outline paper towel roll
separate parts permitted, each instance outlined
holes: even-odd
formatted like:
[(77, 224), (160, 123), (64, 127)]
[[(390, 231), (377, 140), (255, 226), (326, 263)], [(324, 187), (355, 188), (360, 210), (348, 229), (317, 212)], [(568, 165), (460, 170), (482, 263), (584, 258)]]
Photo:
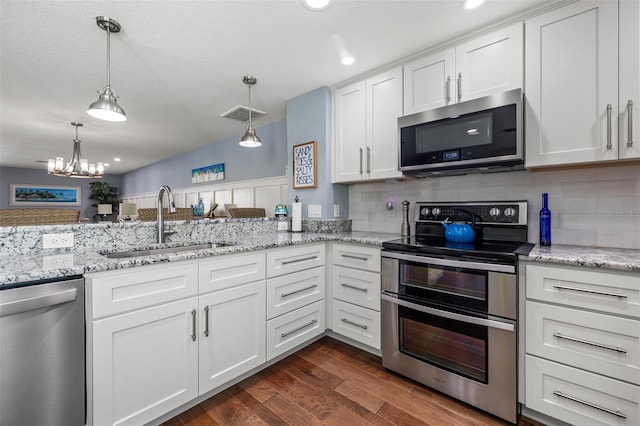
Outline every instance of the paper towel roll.
[(291, 228), (292, 232), (302, 232), (302, 203), (298, 202), (294, 202), (292, 205), (292, 219)]

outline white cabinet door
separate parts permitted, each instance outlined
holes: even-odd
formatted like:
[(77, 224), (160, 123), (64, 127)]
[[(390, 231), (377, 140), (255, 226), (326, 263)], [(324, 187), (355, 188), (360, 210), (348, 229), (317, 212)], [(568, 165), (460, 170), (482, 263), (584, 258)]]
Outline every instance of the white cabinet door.
[(443, 106), (456, 102), (455, 93), (455, 48), (450, 48), (442, 51), (436, 52), (407, 63), (403, 65), (404, 85), (404, 115), (414, 114)]
[(265, 280), (235, 287), (202, 296), (199, 299), (200, 326), (199, 365), (199, 393), (202, 394), (211, 390), (265, 362), (266, 335)]
[(620, 10), (620, 32), (619, 85), (620, 90), (619, 97), (619, 158), (640, 158), (640, 35), (640, 2), (636, 0), (620, 0), (619, 4)]
[(613, 160), (618, 158), (617, 130), (618, 100), (618, 17), (617, 1), (580, 1), (531, 19), (526, 22), (525, 47), (527, 68), (525, 81), (526, 167)]
[(323, 300), (325, 296), (325, 266), (321, 266), (302, 271), (271, 278), (267, 280), (266, 308), (268, 320), (278, 316), (302, 307), (319, 300)]
[(347, 303), (334, 299), (332, 302), (331, 327), (332, 331), (363, 343), (376, 349), (380, 349), (381, 335), (380, 312)]
[(334, 127), (334, 182), (345, 182), (362, 180), (364, 171), (365, 131), (365, 82), (363, 81), (335, 90), (334, 95), (335, 122)]
[(456, 57), (455, 61), (456, 73), (456, 100), (460, 102), (523, 87), (523, 31), (522, 22), (510, 26), (470, 40), (455, 47)]
[(403, 116), (402, 85), (402, 68), (399, 67), (366, 80), (366, 136), (365, 159), (366, 171), (365, 178), (374, 180), (381, 179), (401, 177), (403, 173), (399, 171), (398, 157), (399, 153), (399, 142), (398, 117)]
[(197, 397), (198, 393), (198, 345), (195, 318), (198, 299), (194, 297), (93, 322), (93, 360), (92, 377), (93, 387), (92, 400), (94, 425), (138, 425), (146, 423)]

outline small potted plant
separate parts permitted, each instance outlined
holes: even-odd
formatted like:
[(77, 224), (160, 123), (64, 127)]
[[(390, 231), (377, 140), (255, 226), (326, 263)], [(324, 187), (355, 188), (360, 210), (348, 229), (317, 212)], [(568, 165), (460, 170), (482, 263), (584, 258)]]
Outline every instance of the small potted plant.
[(97, 210), (93, 217), (94, 221), (101, 217), (98, 213), (98, 204), (108, 204), (112, 205), (113, 214), (117, 215), (119, 206), (118, 196), (118, 188), (110, 185), (108, 182), (94, 181), (89, 184), (91, 189), (89, 199), (94, 202), (90, 205)]

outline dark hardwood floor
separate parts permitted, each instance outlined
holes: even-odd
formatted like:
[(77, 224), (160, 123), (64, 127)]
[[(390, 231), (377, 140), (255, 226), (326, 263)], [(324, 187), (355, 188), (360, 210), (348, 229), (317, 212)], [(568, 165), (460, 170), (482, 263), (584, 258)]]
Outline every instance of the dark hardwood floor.
[[(472, 425), (478, 426), (507, 424), (499, 419), (387, 370), (383, 368), (379, 357), (328, 337), (324, 338), (164, 423), (164, 426), (247, 425)], [(522, 417), (518, 426), (538, 426), (541, 424)]]

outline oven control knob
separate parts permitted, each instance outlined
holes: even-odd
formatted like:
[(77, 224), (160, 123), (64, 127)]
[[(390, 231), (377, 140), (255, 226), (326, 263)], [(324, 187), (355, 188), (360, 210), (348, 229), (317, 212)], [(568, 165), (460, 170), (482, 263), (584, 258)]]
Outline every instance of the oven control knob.
[(429, 213), (429, 208), (425, 207), (423, 207), (420, 211), (422, 217), (427, 217)]
[(514, 208), (510, 207), (507, 207), (504, 212), (505, 216), (510, 217), (512, 217), (516, 215), (516, 211)]
[(438, 216), (441, 214), (441, 209), (437, 207), (434, 207), (432, 210), (432, 214), (437, 217)]
[(494, 207), (489, 210), (489, 213), (492, 217), (496, 217), (500, 215), (500, 209), (495, 207)]

